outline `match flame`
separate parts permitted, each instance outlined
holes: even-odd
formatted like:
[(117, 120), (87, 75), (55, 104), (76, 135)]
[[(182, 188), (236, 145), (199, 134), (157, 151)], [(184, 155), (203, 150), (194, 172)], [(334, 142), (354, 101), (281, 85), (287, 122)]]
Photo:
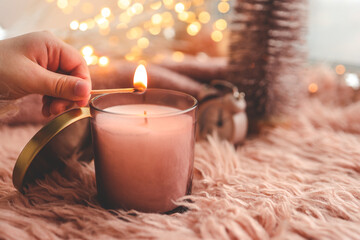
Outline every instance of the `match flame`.
[(144, 65), (140, 64), (136, 69), (134, 76), (134, 80), (133, 83), (134, 87), (136, 90), (145, 91), (147, 87), (147, 74), (146, 69)]

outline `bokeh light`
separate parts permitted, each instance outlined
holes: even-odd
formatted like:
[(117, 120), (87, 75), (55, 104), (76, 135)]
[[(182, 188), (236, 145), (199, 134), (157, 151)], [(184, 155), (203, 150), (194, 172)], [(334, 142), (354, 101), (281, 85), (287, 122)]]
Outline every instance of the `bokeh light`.
[[(154, 0), (150, 1), (142, 0), (117, 0), (104, 6), (95, 11), (93, 9), (100, 7), (86, 0), (43, 0), (45, 1), (52, 2), (65, 13), (69, 13), (74, 10), (82, 10), (83, 19), (75, 19), (69, 23), (69, 29), (73, 31), (90, 31), (86, 34), (96, 33), (105, 36), (104, 42), (114, 47), (123, 42), (122, 46), (128, 46), (119, 51), (122, 56), (129, 60), (138, 61), (145, 58), (143, 54), (149, 54), (144, 49), (161, 46), (160, 41), (188, 41), (186, 37), (182, 38), (184, 33), (191, 36), (195, 36), (201, 33), (201, 38), (209, 38), (216, 42), (220, 42), (224, 39), (228, 25), (226, 13), (231, 10), (230, 0), (224, 0), (209, 1), (199, 0)], [(105, 64), (104, 58), (97, 56), (93, 53), (86, 55), (86, 60), (88, 64)], [(184, 54), (181, 52), (174, 52), (171, 57), (177, 61), (182, 61)], [(346, 70), (341, 70), (338, 65), (335, 71), (339, 74), (344, 74)], [(96, 28), (95, 33), (92, 29)], [(160, 51), (162, 55), (165, 52)]]
[(105, 18), (109, 17), (111, 15), (111, 11), (110, 8), (106, 7), (105, 7), (101, 9), (101, 15)]
[(79, 30), (84, 31), (85, 31), (89, 28), (88, 27), (87, 23), (83, 22), (81, 24), (80, 22), (79, 29)]
[(175, 62), (181, 62), (183, 61), (185, 56), (183, 55), (185, 54), (179, 51), (175, 51), (174, 53), (173, 51), (172, 58)]
[(315, 83), (311, 83), (310, 85), (309, 83), (308, 90), (310, 93), (316, 93), (318, 90), (318, 85)]
[(169, 8), (170, 7), (172, 6), (174, 2), (172, 1), (174, 0), (163, 0), (164, 5)]
[(103, 67), (108, 65), (109, 63), (109, 58), (105, 56), (101, 56), (103, 57), (100, 57), (98, 61), (99, 65)]
[(94, 52), (94, 50), (92, 46), (91, 45), (88, 45), (84, 46), (81, 50), (81, 54), (82, 52), (83, 56), (91, 56)]
[(178, 13), (180, 13), (184, 11), (185, 9), (185, 7), (183, 3), (180, 2), (176, 4), (175, 7), (175, 11)]
[(70, 24), (70, 29), (73, 30), (77, 30), (79, 27), (79, 22), (77, 20), (73, 20)]
[(226, 13), (230, 10), (230, 6), (228, 2), (223, 1), (218, 4), (218, 9), (220, 13)]
[(200, 12), (199, 16), (199, 20), (201, 23), (205, 23), (204, 24), (209, 22), (211, 17), (209, 13), (206, 11), (202, 11), (203, 12)]
[(150, 26), (149, 31), (152, 35), (158, 35), (161, 31), (161, 27), (157, 26), (153, 26), (155, 27), (151, 27)]
[(152, 3), (150, 6), (151, 9), (153, 10), (157, 10), (161, 8), (162, 4), (162, 2), (160, 1), (159, 1)]
[(119, 8), (124, 10), (128, 8), (129, 7), (131, 3), (130, 0), (119, 0), (117, 3), (117, 4)]
[(225, 30), (227, 27), (227, 22), (223, 19), (218, 19), (214, 24), (215, 28), (219, 30)]
[(190, 24), (189, 24), (187, 28), (187, 32), (190, 36), (194, 36), (198, 34), (201, 28), (201, 24), (198, 22), (194, 22)]
[(154, 14), (151, 18), (151, 22), (156, 25), (156, 24), (160, 24), (162, 21), (162, 16), (159, 14)]
[(223, 33), (220, 31), (216, 31), (218, 30), (214, 31), (213, 31), (211, 35), (211, 39), (216, 42), (220, 42), (223, 38)]
[(132, 7), (131, 7), (133, 12), (136, 14), (140, 14), (142, 13), (144, 9), (142, 4), (140, 3), (135, 3), (135, 5), (134, 3)]
[(65, 9), (68, 5), (68, 0), (58, 0), (57, 2), (57, 6), (61, 9)]
[(150, 43), (148, 39), (145, 37), (141, 37), (143, 38), (138, 39), (137, 43), (140, 48), (144, 49), (148, 47)]
[(141, 37), (143, 33), (143, 32), (142, 28), (138, 27), (133, 27), (135, 28), (131, 28), (126, 34), (126, 37), (129, 39), (137, 39)]
[(339, 75), (343, 75), (345, 73), (346, 69), (344, 65), (340, 64), (336, 66), (335, 69), (336, 73)]

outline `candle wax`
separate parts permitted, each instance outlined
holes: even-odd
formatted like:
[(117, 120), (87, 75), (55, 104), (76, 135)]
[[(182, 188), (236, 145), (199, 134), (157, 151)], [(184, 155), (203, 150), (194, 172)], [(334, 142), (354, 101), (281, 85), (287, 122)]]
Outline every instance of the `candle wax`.
[[(104, 110), (119, 114), (100, 113), (96, 116), (93, 134), (94, 143), (97, 185), (100, 198), (110, 207), (129, 209), (134, 209), (146, 212), (168, 212), (177, 206), (172, 202), (187, 194), (190, 187), (192, 172), (194, 141), (194, 124), (191, 116), (184, 114), (174, 114), (166, 116), (157, 116), (153, 114), (167, 114), (179, 112), (177, 108), (147, 104), (135, 104), (131, 105), (121, 105), (107, 108)], [(131, 114), (130, 116), (121, 114)]]

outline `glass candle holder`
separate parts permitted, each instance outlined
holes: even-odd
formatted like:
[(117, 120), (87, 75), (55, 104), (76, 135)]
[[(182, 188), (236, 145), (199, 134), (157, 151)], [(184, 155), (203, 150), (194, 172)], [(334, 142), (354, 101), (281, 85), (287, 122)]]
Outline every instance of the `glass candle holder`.
[(170, 90), (154, 89), (148, 89), (144, 94), (129, 93), (120, 93), (100, 95), (90, 100), (91, 120), (91, 126), (93, 138), (93, 146), (95, 157), (95, 164), (96, 180), (99, 199), (102, 205), (107, 208), (120, 208), (128, 210), (133, 209), (145, 212), (167, 212), (176, 208), (174, 202), (179, 198), (191, 193), (193, 170), (197, 100), (191, 96), (183, 93)]

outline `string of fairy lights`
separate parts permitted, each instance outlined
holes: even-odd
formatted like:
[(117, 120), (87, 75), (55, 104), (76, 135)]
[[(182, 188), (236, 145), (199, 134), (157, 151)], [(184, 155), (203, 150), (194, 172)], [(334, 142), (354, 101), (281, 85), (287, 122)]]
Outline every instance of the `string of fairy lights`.
[[(149, 50), (153, 46), (161, 46), (168, 41), (175, 41), (185, 34), (189, 37), (194, 37), (200, 33), (205, 26), (211, 30), (208, 34), (212, 41), (218, 43), (224, 40), (224, 34), (228, 27), (228, 19), (232, 4), (231, 0), (133, 0), (103, 1), (108, 5), (97, 8), (95, 3), (88, 0), (45, 0), (50, 3), (54, 4), (66, 14), (70, 14), (75, 10), (81, 9), (82, 13), (92, 16), (85, 19), (73, 19), (69, 24), (69, 30), (75, 32), (80, 32), (84, 33), (88, 32), (95, 33), (106, 38), (111, 43), (115, 46), (120, 43), (122, 45), (127, 44), (126, 51), (118, 54), (123, 56), (127, 61), (144, 61), (147, 50), (154, 59), (159, 58), (159, 54), (155, 55)], [(90, 44), (86, 44), (80, 48), (81, 52), (85, 59), (88, 65), (108, 66), (111, 57), (104, 55), (102, 56), (98, 54), (97, 48)], [(179, 62), (184, 59), (184, 53), (180, 51), (172, 51), (172, 59)]]

